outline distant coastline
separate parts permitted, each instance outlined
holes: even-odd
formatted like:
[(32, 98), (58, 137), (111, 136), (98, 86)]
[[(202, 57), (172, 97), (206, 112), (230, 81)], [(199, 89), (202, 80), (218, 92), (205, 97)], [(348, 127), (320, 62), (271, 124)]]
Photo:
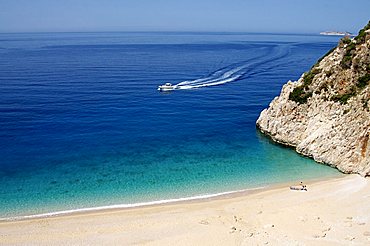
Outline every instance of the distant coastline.
[(338, 36), (352, 36), (355, 35), (349, 32), (344, 32), (330, 31), (326, 31), (324, 32), (320, 32), (320, 35)]

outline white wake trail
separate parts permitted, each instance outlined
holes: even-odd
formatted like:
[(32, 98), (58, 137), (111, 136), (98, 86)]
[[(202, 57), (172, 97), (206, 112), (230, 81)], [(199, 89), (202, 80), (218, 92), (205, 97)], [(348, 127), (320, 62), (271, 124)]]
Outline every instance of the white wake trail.
[(271, 52), (273, 55), (262, 56), (253, 59), (247, 63), (233, 68), (227, 67), (229, 68), (223, 68), (217, 71), (206, 77), (193, 80), (188, 80), (180, 82), (177, 84), (173, 85), (173, 89), (176, 90), (180, 89), (182, 90), (213, 86), (224, 84), (235, 81), (240, 79), (248, 73), (248, 71), (260, 65), (264, 65), (268, 63), (274, 62), (283, 58), (288, 54), (289, 54), (289, 50), (284, 47), (277, 47)]
[(237, 75), (237, 76), (222, 80), (216, 80), (213, 82), (209, 82), (201, 84), (189, 85), (187, 85), (177, 86), (176, 89), (192, 89), (204, 87), (219, 85), (234, 81), (241, 77), (241, 75)]
[(243, 74), (239, 72), (248, 66), (244, 65), (245, 66), (240, 66), (232, 69), (230, 70), (226, 70), (224, 69), (216, 72), (210, 76), (207, 77), (189, 81), (183, 81), (173, 86), (177, 89), (192, 89), (211, 86), (219, 85), (227, 83), (234, 81), (238, 79), (243, 75)]

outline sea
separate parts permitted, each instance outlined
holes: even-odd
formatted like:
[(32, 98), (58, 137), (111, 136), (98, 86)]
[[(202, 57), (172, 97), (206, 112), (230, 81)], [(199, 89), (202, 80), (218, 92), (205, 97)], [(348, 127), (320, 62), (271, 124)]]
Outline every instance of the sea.
[[(209, 197), (267, 187), (278, 184), (336, 177), (341, 175), (337, 170), (297, 154), (294, 150), (274, 143), (256, 129), (256, 121), (260, 113), (280, 92), (283, 84), (290, 80), (296, 80), (330, 49), (338, 44), (339, 37), (295, 34), (156, 32), (99, 32), (95, 33), (0, 33), (0, 220), (43, 216), (116, 207), (130, 207)], [(176, 85), (176, 89), (168, 92), (158, 92), (158, 86), (165, 83)]]

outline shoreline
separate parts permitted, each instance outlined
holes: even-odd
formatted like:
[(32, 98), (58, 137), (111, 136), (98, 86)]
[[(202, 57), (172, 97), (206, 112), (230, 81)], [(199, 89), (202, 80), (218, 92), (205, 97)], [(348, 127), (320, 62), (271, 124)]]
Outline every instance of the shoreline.
[[(369, 179), (354, 175), (346, 175), (326, 180), (307, 182), (308, 192), (291, 191), (284, 183), (279, 185), (248, 193), (229, 194), (222, 197), (179, 202), (124, 209), (113, 209), (101, 211), (94, 211), (42, 218), (0, 222), (0, 242), (7, 244), (23, 244), (31, 241), (43, 245), (52, 242), (56, 245), (75, 244), (113, 244), (118, 241), (127, 245), (136, 244), (163, 245), (170, 245), (175, 242), (180, 245), (193, 244), (217, 245), (250, 243), (255, 244), (291, 242), (293, 244), (308, 243), (334, 244), (340, 242), (345, 243), (351, 241), (364, 243), (370, 241), (370, 229), (366, 229), (370, 223), (370, 204), (366, 203), (366, 197), (370, 197), (367, 191), (370, 186)], [(202, 241), (204, 237), (210, 238), (207, 242)]]
[(285, 243), (296, 245), (311, 244), (320, 244), (330, 245), (354, 243), (365, 244), (370, 241), (370, 210), (369, 197), (370, 179), (352, 174), (330, 179), (312, 182), (307, 182), (308, 191), (291, 191), (285, 184), (247, 193), (240, 193), (205, 199), (178, 202), (125, 209), (112, 209), (101, 211), (93, 211), (49, 217), (12, 221), (0, 221), (0, 243), (11, 245), (25, 244), (31, 242), (41, 245), (49, 245), (52, 241), (54, 245), (79, 244), (97, 245), (118, 243), (128, 245), (173, 245), (174, 241), (178, 245), (194, 245), (198, 244), (209, 245), (243, 245), (272, 243), (273, 245)]
[[(47, 218), (60, 217), (66, 217), (75, 215), (105, 212), (125, 210), (138, 209), (151, 207), (171, 205), (202, 202), (206, 202), (214, 200), (243, 197), (256, 193), (278, 189), (285, 187), (289, 187), (292, 183), (298, 181), (286, 181), (288, 182), (277, 183), (258, 187), (214, 193), (197, 195), (186, 197), (163, 199), (145, 202), (141, 202), (129, 204), (120, 204), (106, 205), (94, 207), (79, 208), (73, 209), (55, 211), (36, 214), (24, 215), (5, 217), (0, 217), (0, 223), (15, 221), (23, 221)], [(344, 174), (341, 173), (337, 176), (304, 180), (304, 182), (309, 184), (331, 180), (345, 178)]]
[(0, 218), (0, 223), (4, 222), (13, 221), (19, 221), (37, 219), (56, 217), (61, 217), (65, 216), (83, 214), (96, 213), (108, 211), (122, 210), (137, 209), (149, 207), (160, 206), (168, 204), (176, 204), (206, 200), (215, 199), (232, 195), (240, 193), (244, 194), (267, 188), (268, 187), (262, 187), (258, 188), (255, 188), (223, 192), (211, 194), (199, 195), (187, 197), (176, 198), (170, 199), (156, 200), (152, 201), (135, 203), (131, 204), (119, 204), (102, 206), (82, 208), (43, 213), (37, 214)]

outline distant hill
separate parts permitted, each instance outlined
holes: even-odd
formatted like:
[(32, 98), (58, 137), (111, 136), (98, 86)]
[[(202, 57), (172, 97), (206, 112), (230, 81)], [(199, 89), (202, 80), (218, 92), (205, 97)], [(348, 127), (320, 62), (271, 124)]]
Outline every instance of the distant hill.
[(326, 31), (324, 32), (320, 32), (321, 35), (325, 35), (336, 36), (353, 36), (353, 34), (349, 32), (344, 32), (330, 31)]

